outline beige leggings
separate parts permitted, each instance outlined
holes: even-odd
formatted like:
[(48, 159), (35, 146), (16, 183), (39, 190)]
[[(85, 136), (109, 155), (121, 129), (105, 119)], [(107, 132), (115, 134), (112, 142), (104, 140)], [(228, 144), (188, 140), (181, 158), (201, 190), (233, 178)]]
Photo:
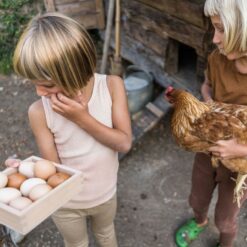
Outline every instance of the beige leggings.
[(89, 216), (91, 220), (92, 229), (95, 236), (98, 242), (101, 247), (117, 247), (117, 243), (115, 231), (114, 226), (114, 220), (116, 213), (116, 208), (117, 204), (116, 199), (116, 194), (114, 197), (105, 203), (95, 207), (87, 209), (70, 209), (64, 208), (60, 209), (53, 214), (52, 218), (63, 237), (66, 247), (88, 247), (89, 242), (88, 239), (86, 218)]

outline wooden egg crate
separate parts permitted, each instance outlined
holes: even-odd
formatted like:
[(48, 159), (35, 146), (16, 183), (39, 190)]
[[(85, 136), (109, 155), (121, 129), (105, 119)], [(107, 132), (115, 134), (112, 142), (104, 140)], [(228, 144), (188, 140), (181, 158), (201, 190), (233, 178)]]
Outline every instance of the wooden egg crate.
[[(59, 164), (55, 164), (57, 172), (63, 172), (69, 174), (70, 176), (69, 178), (50, 191), (44, 196), (31, 204), (21, 211), (5, 204), (0, 202), (0, 224), (5, 225), (18, 232), (24, 234), (28, 233), (58, 209), (65, 204), (83, 189), (83, 175), (79, 170), (72, 169), (67, 166)], [(3, 172), (9, 175), (16, 172), (18, 170), (15, 168), (8, 168), (1, 172)], [(35, 156), (31, 156), (23, 161), (32, 161), (34, 162), (40, 160), (41, 158)]]

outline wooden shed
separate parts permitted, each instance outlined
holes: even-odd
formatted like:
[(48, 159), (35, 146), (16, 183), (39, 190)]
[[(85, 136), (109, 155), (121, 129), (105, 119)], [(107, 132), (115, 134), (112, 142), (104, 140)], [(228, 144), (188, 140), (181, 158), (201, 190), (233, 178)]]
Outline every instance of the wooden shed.
[[(210, 49), (211, 39), (209, 33), (209, 20), (203, 15), (203, 8), (205, 0), (123, 0), (121, 3), (121, 56), (144, 69), (153, 73), (157, 82), (166, 87), (169, 84), (176, 82), (181, 86), (197, 92), (203, 79), (207, 56)], [(105, 0), (105, 8), (107, 8), (109, 0)]]

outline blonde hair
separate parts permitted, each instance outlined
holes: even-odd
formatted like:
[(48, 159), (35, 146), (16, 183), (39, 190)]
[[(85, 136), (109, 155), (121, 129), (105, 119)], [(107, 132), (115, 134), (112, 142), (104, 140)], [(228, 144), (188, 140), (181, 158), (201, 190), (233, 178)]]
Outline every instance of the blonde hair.
[(85, 28), (74, 20), (66, 16), (59, 13), (46, 13), (46, 14), (33, 18), (24, 31), (15, 49), (13, 60), (14, 69), (17, 74), (31, 80), (51, 80), (53, 81), (66, 92), (70, 95), (74, 95), (79, 90), (83, 88), (94, 74), (96, 67), (96, 52), (95, 47), (90, 37)]
[(222, 24), (224, 28), (224, 49), (227, 54), (236, 51), (241, 53), (246, 52), (247, 48), (247, 0), (206, 0), (204, 7), (204, 12), (206, 16), (213, 16), (217, 15), (220, 17)]

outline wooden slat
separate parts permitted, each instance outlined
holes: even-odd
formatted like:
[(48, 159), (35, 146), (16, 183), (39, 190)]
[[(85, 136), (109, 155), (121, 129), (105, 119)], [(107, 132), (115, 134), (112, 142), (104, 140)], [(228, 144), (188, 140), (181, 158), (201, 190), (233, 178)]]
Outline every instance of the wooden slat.
[(81, 2), (79, 3), (92, 2), (94, 1), (90, 0), (54, 0), (55, 4), (58, 5), (69, 4)]
[(197, 53), (203, 56), (204, 54), (204, 49), (203, 44), (204, 40), (205, 30), (202, 29), (193, 25), (189, 25), (187, 22), (171, 16), (163, 12), (143, 4), (141, 6), (139, 2), (129, 0), (125, 0), (123, 3), (123, 19), (126, 19), (126, 22), (131, 21), (136, 23), (141, 29), (143, 25), (151, 31), (160, 35), (164, 35), (164, 38), (168, 36), (195, 49)]
[(44, 0), (45, 7), (47, 11), (51, 12), (55, 11), (55, 5), (54, 0)]
[(149, 102), (146, 106), (147, 109), (153, 113), (156, 117), (161, 118), (164, 114), (164, 112), (155, 105), (153, 103)]
[(46, 9), (48, 11), (57, 11), (73, 18), (83, 24), (86, 28), (90, 29), (95, 28), (103, 29), (105, 26), (103, 3), (102, 0), (44, 0)]
[(95, 7), (95, 3), (93, 1), (89, 1), (85, 2), (79, 2), (71, 4), (56, 5), (56, 10), (67, 15), (73, 16), (77, 14), (79, 15), (84, 14), (90, 13), (91, 14), (96, 14)]
[(170, 74), (174, 74), (178, 72), (179, 62), (179, 42), (178, 42), (173, 39), (169, 39), (167, 50), (165, 58), (165, 68), (164, 68), (166, 72)]
[(138, 1), (140, 5), (145, 4), (154, 8), (158, 10), (165, 12), (170, 15), (174, 16), (189, 23), (202, 28), (204, 29), (205, 27), (204, 17), (203, 12), (203, 8), (205, 0), (189, 1), (191, 0), (136, 0)]
[[(163, 87), (172, 86), (181, 88), (186, 89), (191, 91), (198, 90), (199, 84), (198, 82), (195, 86), (196, 82), (189, 80), (178, 80), (176, 77), (168, 75), (164, 70), (164, 65), (165, 67), (166, 62), (164, 58), (156, 55), (150, 48), (144, 46), (143, 44), (136, 42), (136, 40), (125, 34), (121, 35), (122, 43), (121, 56), (144, 70), (152, 73), (155, 77), (155, 81)], [(113, 46), (113, 43), (110, 45)]]
[(97, 26), (97, 20), (94, 15), (90, 15), (88, 14), (84, 16), (82, 15), (80, 15), (70, 16), (74, 19), (80, 23), (82, 23), (85, 27), (89, 29), (94, 28)]
[(103, 29), (105, 26), (105, 21), (104, 8), (102, 0), (96, 0), (95, 5), (96, 3), (96, 13), (98, 13), (97, 16), (97, 25), (99, 29)]
[(138, 42), (139, 42), (153, 51), (158, 55), (164, 57), (166, 53), (166, 49), (168, 42), (168, 36), (164, 37), (166, 36), (164, 34), (160, 35), (160, 34), (153, 31), (148, 27), (144, 25), (140, 28), (140, 25), (132, 20), (133, 19), (129, 19), (128, 21), (124, 23), (123, 28), (126, 35), (129, 35)]

